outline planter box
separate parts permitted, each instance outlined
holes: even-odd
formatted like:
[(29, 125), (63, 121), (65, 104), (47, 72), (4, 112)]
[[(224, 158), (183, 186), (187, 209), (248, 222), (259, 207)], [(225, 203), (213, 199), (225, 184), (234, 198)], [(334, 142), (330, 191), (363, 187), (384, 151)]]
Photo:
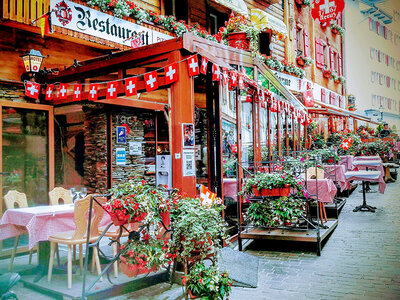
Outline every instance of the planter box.
[(332, 28), (331, 31), (333, 34), (338, 34), (338, 30), (336, 28)]
[(247, 37), (246, 33), (244, 32), (236, 32), (228, 34), (227, 38), (228, 44), (229, 46), (244, 50), (249, 50), (250, 48), (250, 41)]
[(297, 64), (300, 66), (304, 66), (305, 64), (304, 60), (302, 58), (298, 57), (296, 60)]
[(262, 189), (261, 190), (260, 192), (255, 185), (253, 188), (253, 192), (255, 196), (279, 196), (283, 197), (285, 196), (289, 196), (290, 190), (290, 186), (286, 186), (283, 188)]
[(143, 220), (146, 216), (147, 214), (145, 213), (141, 215), (141, 216), (134, 219), (129, 222), (119, 220), (114, 214), (110, 215), (110, 217), (113, 222), (115, 226), (121, 226), (129, 223), (134, 224), (134, 223), (138, 223)]
[(148, 273), (153, 272), (158, 270), (158, 266), (154, 266), (151, 268), (150, 269), (141, 267), (138, 265), (128, 265), (125, 257), (121, 256), (120, 259), (120, 266), (122, 271), (126, 276), (131, 277), (137, 276), (139, 275)]

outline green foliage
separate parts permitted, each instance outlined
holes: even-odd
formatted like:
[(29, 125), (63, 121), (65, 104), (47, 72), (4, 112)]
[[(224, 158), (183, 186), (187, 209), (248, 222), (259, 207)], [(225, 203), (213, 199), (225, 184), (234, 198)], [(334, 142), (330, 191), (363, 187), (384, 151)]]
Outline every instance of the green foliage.
[(375, 142), (365, 143), (363, 143), (358, 145), (356, 152), (357, 155), (364, 155), (369, 156), (378, 155), (385, 161), (392, 157), (393, 157), (394, 145), (392, 142), (388, 141), (383, 141), (379, 140)]

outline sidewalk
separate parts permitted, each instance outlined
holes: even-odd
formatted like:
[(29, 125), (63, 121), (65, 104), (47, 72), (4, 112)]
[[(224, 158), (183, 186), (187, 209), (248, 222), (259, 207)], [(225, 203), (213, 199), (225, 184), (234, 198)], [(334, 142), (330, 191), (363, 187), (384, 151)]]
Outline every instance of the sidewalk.
[[(367, 194), (367, 203), (377, 207), (376, 213), (364, 212), (353, 212), (354, 207), (362, 203), (362, 194), (358, 192), (360, 187), (351, 195), (339, 217), (339, 224), (323, 249), (320, 258), (311, 252), (306, 253), (296, 252), (247, 251), (247, 253), (260, 257), (258, 288), (254, 289), (234, 287), (229, 300), (257, 299), (325, 299), (400, 299), (400, 182), (387, 184), (385, 194)], [(377, 191), (377, 186), (373, 185), (372, 189)]]

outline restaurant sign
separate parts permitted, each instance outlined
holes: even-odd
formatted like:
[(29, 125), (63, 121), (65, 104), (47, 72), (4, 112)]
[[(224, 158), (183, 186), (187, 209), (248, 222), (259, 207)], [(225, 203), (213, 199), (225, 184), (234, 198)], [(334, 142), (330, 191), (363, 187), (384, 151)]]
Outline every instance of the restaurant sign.
[(136, 46), (144, 46), (170, 39), (174, 37), (150, 29), (140, 25), (124, 20), (85, 6), (66, 0), (51, 0), (50, 5), (55, 14), (52, 20), (53, 25), (90, 35), (128, 46), (131, 45), (130, 37), (138, 35), (138, 39), (135, 38), (135, 42)]
[(307, 90), (312, 89), (312, 82), (305, 79), (301, 79), (297, 77), (283, 73), (279, 72), (274, 72), (274, 74), (282, 84), (286, 86), (289, 90), (299, 92), (303, 92)]

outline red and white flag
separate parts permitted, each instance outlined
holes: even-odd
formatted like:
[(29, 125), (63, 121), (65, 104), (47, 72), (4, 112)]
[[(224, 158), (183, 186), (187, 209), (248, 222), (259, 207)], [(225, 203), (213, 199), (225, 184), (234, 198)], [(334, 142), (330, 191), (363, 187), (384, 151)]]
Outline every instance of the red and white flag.
[(69, 84), (64, 83), (60, 83), (59, 90), (58, 88), (59, 93), (59, 97), (57, 97), (61, 100), (65, 100), (67, 99), (68, 85)]
[(158, 80), (157, 71), (153, 71), (145, 74), (144, 73), (144, 78), (147, 92), (150, 92), (157, 89), (158, 87)]
[(239, 73), (238, 76), (238, 85), (240, 90), (244, 89), (244, 75), (241, 73)]
[(125, 79), (125, 94), (127, 97), (137, 95), (137, 89), (136, 82), (137, 84), (137, 79), (136, 77), (132, 77), (132, 78)]
[(26, 84), (25, 89), (25, 95), (29, 97), (34, 99), (38, 99), (40, 91), (40, 84), (33, 82), (28, 81)]
[(73, 100), (76, 101), (80, 101), (82, 98), (82, 85), (80, 84), (76, 84), (74, 85), (73, 94)]
[(89, 87), (88, 96), (88, 100), (92, 101), (96, 101), (98, 98), (98, 84), (96, 83), (92, 83), (94, 84), (90, 84)]
[(202, 74), (206, 74), (207, 72), (208, 63), (208, 59), (206, 57), (202, 57), (201, 67), (200, 71)]
[(117, 98), (118, 81), (112, 81), (107, 83), (106, 98), (107, 99), (113, 99)]
[(351, 147), (353, 140), (351, 137), (347, 139), (345, 139), (343, 140), (340, 145), (341, 148), (346, 151), (347, 150)]
[(227, 85), (228, 83), (229, 76), (228, 75), (228, 70), (225, 68), (223, 68), (222, 79), (224, 85)]
[(48, 86), (47, 84), (45, 95), (45, 100), (50, 101), (54, 98), (53, 97), (54, 84), (49, 84)]
[(164, 66), (165, 78), (165, 84), (169, 84), (174, 82), (178, 80), (178, 72), (177, 63), (173, 63), (169, 65), (165, 67)]
[(208, 188), (203, 185), (201, 185), (200, 189), (200, 193), (201, 205), (207, 207), (211, 207), (214, 202), (216, 198), (216, 193), (214, 193), (208, 189)]
[(220, 81), (221, 75), (220, 67), (218, 65), (214, 64), (212, 66), (212, 74), (213, 72), (212, 80), (215, 81)]
[(238, 75), (236, 71), (235, 70), (231, 70), (233, 71), (230, 71), (230, 86), (233, 87), (237, 87), (238, 81)]
[(197, 54), (195, 54), (187, 59), (188, 68), (189, 76), (194, 76), (199, 75), (199, 70), (198, 59)]

